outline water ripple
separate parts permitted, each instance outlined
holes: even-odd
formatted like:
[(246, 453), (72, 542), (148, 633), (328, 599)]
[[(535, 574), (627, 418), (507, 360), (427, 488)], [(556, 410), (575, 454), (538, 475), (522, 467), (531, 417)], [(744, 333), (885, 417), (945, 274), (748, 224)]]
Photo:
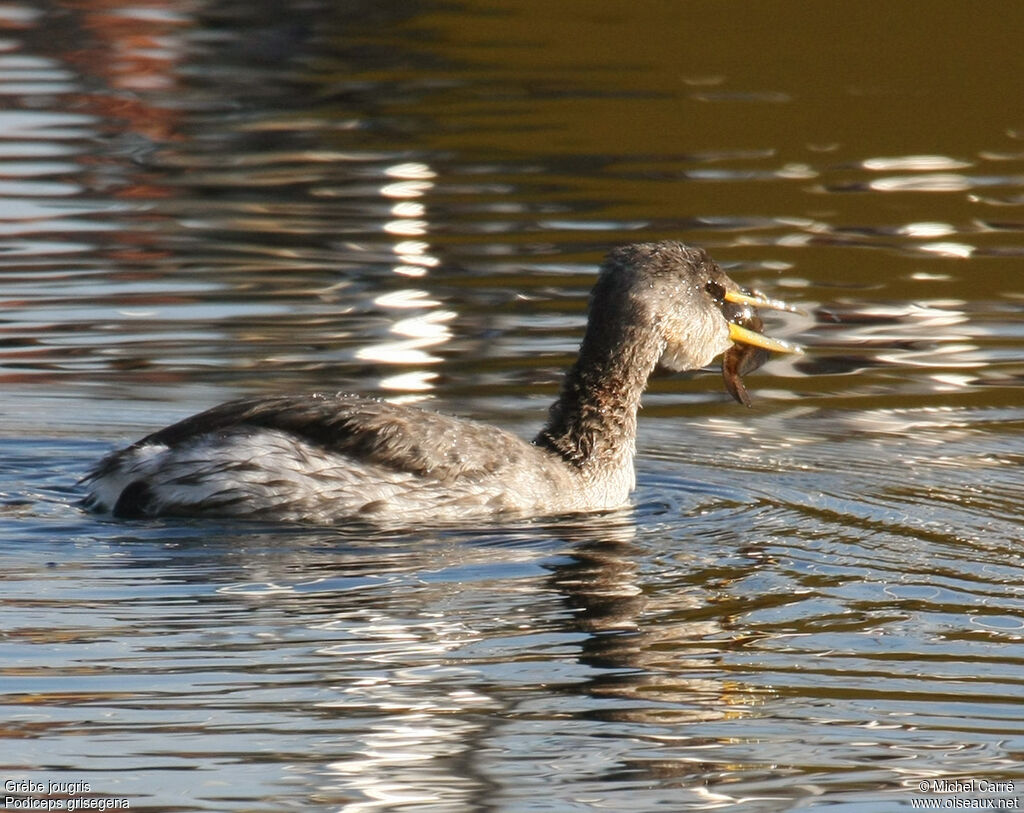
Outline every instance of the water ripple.
[[(751, 3), (743, 26), (687, 5), (686, 48), (666, 8), (509, 4), (499, 13), (471, 5), (293, 3), (285, 19), (258, 4), (104, 4), (0, 5), (0, 413), (0, 532), (5, 778), (88, 779), (97, 791), (155, 809), (554, 810), (906, 806), (924, 779), (967, 776), (1021, 780), (1022, 722), (1021, 389), (1024, 162), (1012, 83), (1015, 27), (1005, 8), (950, 7), (928, 18), (847, 14), (833, 36), (821, 37), (821, 16)], [(674, 238), (705, 245), (737, 280), (803, 307), (771, 318), (769, 332), (798, 340), (808, 351), (748, 375), (754, 409), (729, 403), (717, 371), (654, 380), (641, 411), (636, 508), (610, 516), (391, 533), (365, 527), (295, 528), (204, 522), (111, 522), (78, 511), (76, 478), (109, 449), (228, 396), (303, 389), (344, 389), (404, 399), (503, 424), (528, 436), (540, 422), (577, 347), (597, 263), (610, 244)], [(944, 51), (942, 70), (924, 71), (944, 34), (964, 47)], [(857, 54), (874, 42), (870, 75)]]

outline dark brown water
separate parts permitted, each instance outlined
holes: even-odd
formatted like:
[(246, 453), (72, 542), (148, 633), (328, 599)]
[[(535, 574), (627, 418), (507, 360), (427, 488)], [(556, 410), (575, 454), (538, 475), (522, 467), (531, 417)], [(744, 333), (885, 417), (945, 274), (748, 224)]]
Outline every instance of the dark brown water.
[[(1014, 3), (558, 2), (263, 2), (54, 2), (0, 4), (0, 764), (5, 804), (125, 802), (140, 810), (559, 811), (720, 809), (862, 811), (1019, 805), (1024, 793), (1024, 405), (1024, 48), (1024, 6)], [(736, 279), (802, 306), (808, 315), (783, 314), (770, 329), (805, 344), (805, 357), (774, 361), (747, 380), (755, 408), (732, 404), (715, 374), (655, 380), (642, 413), (636, 509), (616, 518), (400, 533), (173, 522), (109, 522), (77, 511), (75, 481), (100, 454), (170, 421), (235, 395), (319, 388), (400, 397), (529, 432), (540, 422), (580, 338), (586, 293), (608, 246), (666, 237), (705, 245)]]

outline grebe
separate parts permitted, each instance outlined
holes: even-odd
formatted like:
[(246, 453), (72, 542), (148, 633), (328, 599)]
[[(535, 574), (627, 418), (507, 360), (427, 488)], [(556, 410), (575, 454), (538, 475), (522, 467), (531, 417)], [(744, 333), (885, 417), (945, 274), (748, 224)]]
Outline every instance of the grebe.
[(176, 423), (102, 459), (82, 481), (89, 488), (83, 506), (122, 517), (211, 516), (322, 523), (359, 519), (393, 525), (505, 515), (536, 516), (609, 510), (625, 505), (635, 485), (634, 458), (638, 406), (649, 377), (658, 365), (675, 372), (702, 368), (723, 352), (723, 373), (728, 391), (740, 402), (750, 405), (740, 375), (763, 363), (769, 351), (792, 352), (798, 348), (763, 335), (756, 307), (786, 309), (785, 304), (742, 291), (703, 250), (672, 241), (624, 246), (608, 253), (591, 294), (589, 318), (577, 361), (569, 370), (545, 426), (531, 443), (490, 425), (348, 394), (285, 395), (236, 399)]

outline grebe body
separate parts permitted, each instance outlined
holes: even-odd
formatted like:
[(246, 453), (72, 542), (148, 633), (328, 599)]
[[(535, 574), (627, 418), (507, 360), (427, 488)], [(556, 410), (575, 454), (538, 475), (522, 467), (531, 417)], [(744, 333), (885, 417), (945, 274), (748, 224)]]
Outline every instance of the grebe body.
[(626, 505), (635, 485), (634, 464), (637, 411), (649, 376), (658, 365), (673, 371), (700, 369), (721, 353), (727, 389), (741, 402), (749, 403), (739, 375), (762, 363), (769, 352), (795, 349), (763, 334), (755, 307), (784, 307), (779, 303), (742, 291), (702, 250), (674, 242), (627, 245), (608, 254), (592, 293), (588, 323), (577, 361), (568, 372), (546, 424), (531, 443), (495, 427), (414, 407), (345, 394), (267, 396), (234, 400), (181, 421), (105, 457), (85, 478), (85, 507), (123, 517), (209, 516), (324, 523), (357, 519), (390, 524), (440, 522), (499, 515), (537, 516), (610, 510)]

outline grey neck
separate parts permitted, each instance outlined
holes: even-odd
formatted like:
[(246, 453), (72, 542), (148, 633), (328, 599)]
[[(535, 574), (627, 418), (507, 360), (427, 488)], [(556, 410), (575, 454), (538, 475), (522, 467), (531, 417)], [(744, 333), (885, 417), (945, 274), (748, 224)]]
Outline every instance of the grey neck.
[(534, 440), (535, 444), (558, 455), (571, 465), (583, 471), (606, 471), (632, 465), (640, 400), (648, 380), (664, 348), (664, 342), (654, 334), (635, 325), (613, 326), (606, 323), (589, 326), (576, 362), (566, 375), (558, 399), (550, 409), (547, 423)]

